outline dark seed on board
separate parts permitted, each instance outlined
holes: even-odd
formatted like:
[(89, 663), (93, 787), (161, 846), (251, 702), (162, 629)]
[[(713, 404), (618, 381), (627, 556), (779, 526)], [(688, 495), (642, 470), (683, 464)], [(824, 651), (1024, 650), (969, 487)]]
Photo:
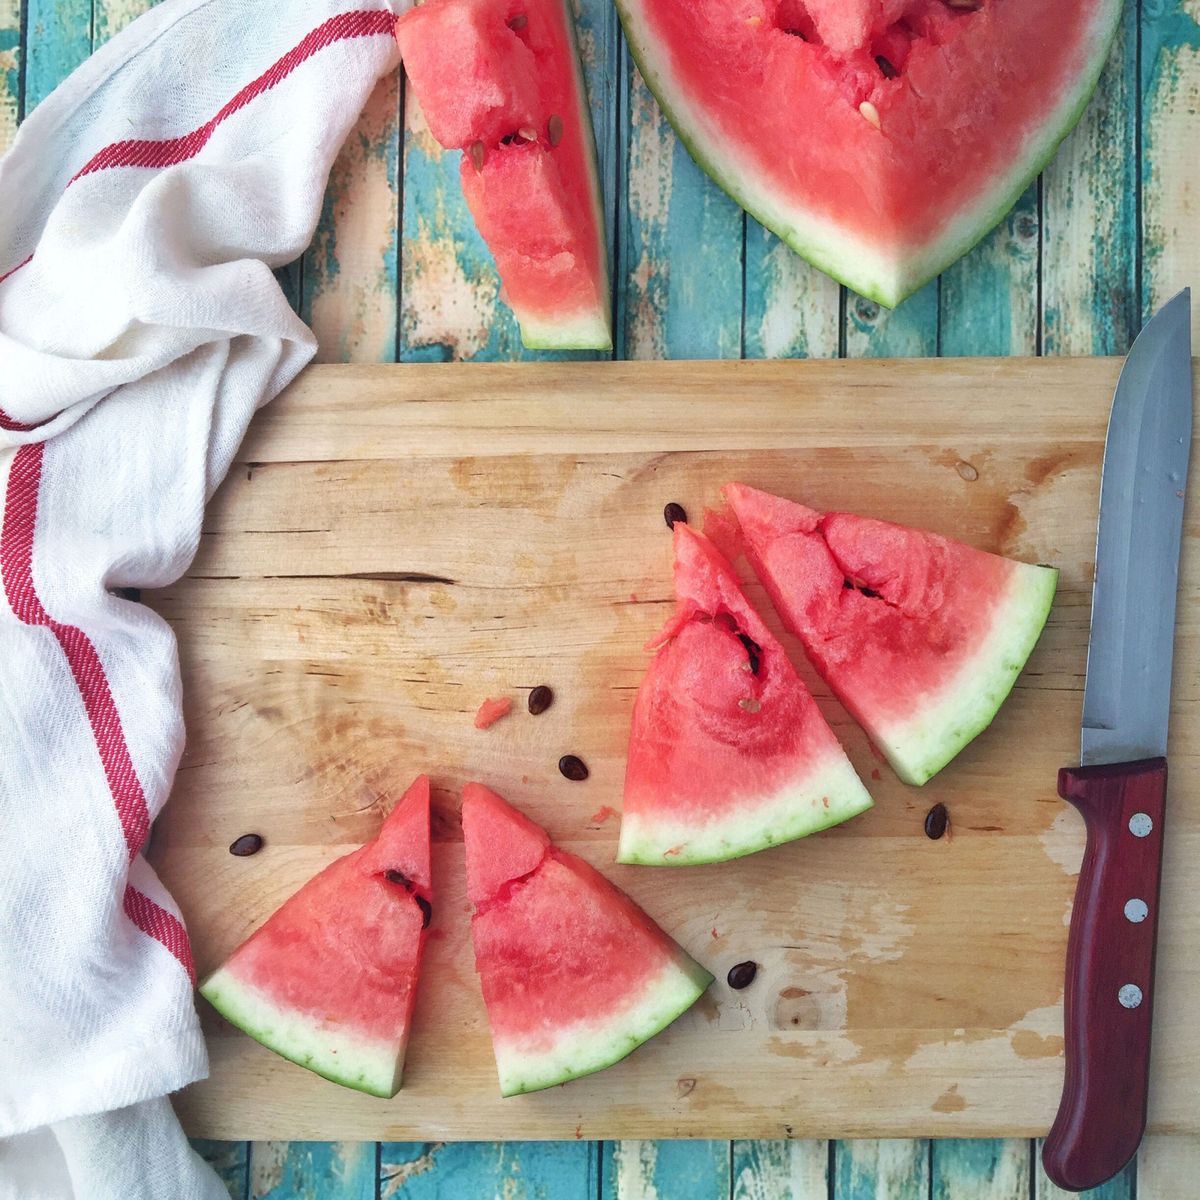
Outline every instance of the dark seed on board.
[(229, 847), (229, 852), (233, 855), (241, 857), (251, 856), (259, 851), (264, 846), (264, 840), (259, 834), (248, 834), (238, 837)]
[(727, 977), (728, 986), (736, 990), (740, 990), (749, 986), (755, 979), (758, 967), (756, 962), (749, 960), (737, 964), (730, 968)]
[(551, 688), (545, 685), (539, 685), (530, 692), (527, 703), (529, 714), (536, 716), (542, 714), (553, 704), (554, 694)]
[(508, 27), (516, 32), (526, 27), (528, 23), (528, 15), (523, 13), (515, 16), (508, 22)]
[(887, 79), (894, 79), (898, 77), (899, 72), (889, 59), (882, 55), (875, 56), (875, 61), (880, 70), (881, 74)]
[(481, 171), (484, 165), (485, 157), (484, 146), (482, 142), (478, 140), (471, 143), (468, 153), (473, 165), (477, 171)]
[(561, 142), (564, 131), (564, 125), (561, 115), (555, 114), (550, 116), (548, 123), (548, 139), (551, 147), (555, 147)]
[(673, 529), (676, 522), (687, 523), (687, 512), (679, 503), (671, 502), (665, 506), (663, 513), (665, 522), (668, 527)]
[(947, 831), (949, 824), (949, 815), (946, 806), (939, 802), (932, 807), (927, 813), (924, 824), (924, 829), (926, 836), (933, 840), (940, 839)]
[(423, 915), (422, 929), (429, 927), (432, 917), (432, 905), (427, 899), (418, 894), (414, 894), (414, 898)]
[(578, 757), (574, 755), (564, 755), (558, 762), (559, 771), (567, 779), (573, 781), (582, 781), (588, 778), (589, 772), (585, 763)]

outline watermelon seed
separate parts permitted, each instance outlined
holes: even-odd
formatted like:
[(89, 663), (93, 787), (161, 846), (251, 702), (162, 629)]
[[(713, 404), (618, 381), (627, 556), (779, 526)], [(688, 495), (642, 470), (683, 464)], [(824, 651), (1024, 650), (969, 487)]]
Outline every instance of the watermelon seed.
[(530, 692), (527, 703), (529, 714), (536, 716), (545, 712), (553, 704), (554, 695), (552, 689), (545, 685), (539, 685)]
[(534, 142), (537, 140), (537, 131), (532, 127), (526, 126), (518, 129), (518, 135), (527, 142)]
[(727, 975), (727, 983), (732, 989), (741, 990), (749, 986), (756, 977), (758, 967), (756, 962), (748, 960), (732, 966)]
[(423, 915), (422, 929), (428, 928), (432, 918), (432, 905), (427, 899), (418, 894), (414, 894), (414, 898)]
[(548, 139), (551, 147), (555, 147), (561, 142), (564, 131), (563, 119), (557, 113), (550, 116), (548, 123)]
[(579, 757), (573, 755), (563, 755), (558, 762), (558, 768), (561, 774), (568, 780), (578, 782), (586, 780), (590, 774), (586, 765)]
[(883, 55), (879, 55), (875, 57), (875, 61), (885, 79), (891, 80), (898, 77), (899, 72), (895, 66)]
[(848, 578), (843, 580), (843, 589), (849, 589), (856, 590), (865, 597), (872, 599), (881, 598), (881, 593), (871, 588), (864, 585), (858, 585)]
[(746, 698), (738, 701), (738, 706), (743, 710), (752, 713), (758, 713), (761, 709), (761, 704), (756, 698)]
[(933, 840), (938, 840), (946, 833), (949, 826), (949, 815), (945, 804), (939, 802), (930, 809), (925, 818), (924, 829), (927, 837)]
[(869, 101), (865, 100), (859, 104), (859, 112), (868, 123), (878, 130), (881, 130), (881, 122), (879, 113), (875, 105)]
[(389, 882), (401, 885), (411, 895), (423, 914), (422, 928), (428, 928), (432, 917), (432, 906), (428, 900), (415, 891), (412, 881), (399, 870), (391, 869), (385, 871), (385, 877)]
[(485, 158), (484, 146), (481, 140), (477, 140), (472, 143), (468, 149), (468, 154), (477, 172), (483, 169)]
[(229, 847), (229, 853), (235, 856), (242, 857), (250, 856), (258, 852), (264, 844), (264, 840), (259, 834), (248, 834), (238, 837)]
[(749, 660), (749, 671), (757, 676), (761, 662), (761, 647), (745, 634), (739, 632), (738, 637), (747, 652)]
[(507, 22), (509, 28), (515, 31), (518, 31), (526, 27), (528, 23), (528, 18), (527, 14), (518, 14)]
[(685, 509), (680, 504), (673, 502), (669, 502), (665, 507), (663, 511), (664, 520), (669, 528), (673, 529), (676, 522), (681, 522), (687, 525), (687, 514)]

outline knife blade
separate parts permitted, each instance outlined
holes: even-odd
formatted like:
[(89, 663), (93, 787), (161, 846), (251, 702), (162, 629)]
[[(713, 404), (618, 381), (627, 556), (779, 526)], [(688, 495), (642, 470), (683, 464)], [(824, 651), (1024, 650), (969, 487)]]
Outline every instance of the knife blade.
[(1043, 1147), (1043, 1164), (1052, 1182), (1071, 1192), (1093, 1187), (1118, 1173), (1135, 1154), (1145, 1127), (1148, 1096), (1154, 965), (1164, 827), (1168, 733), (1176, 603), (1192, 426), (1190, 293), (1185, 289), (1159, 310), (1139, 334), (1124, 364), (1114, 396), (1105, 445), (1079, 765), (1059, 772), (1058, 790), (1084, 817), (1087, 839), (1071, 917), (1064, 992), (1065, 1078), (1059, 1110)]

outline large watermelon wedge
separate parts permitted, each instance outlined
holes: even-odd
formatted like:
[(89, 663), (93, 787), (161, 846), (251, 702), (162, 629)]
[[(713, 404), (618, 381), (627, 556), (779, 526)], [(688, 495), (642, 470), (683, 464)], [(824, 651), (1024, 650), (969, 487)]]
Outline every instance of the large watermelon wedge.
[(611, 348), (611, 311), (601, 198), (592, 127), (567, 0), (428, 0), (398, 19), (397, 37), (408, 76), (435, 138), (444, 147), (464, 150), (460, 171), (465, 198), (483, 238), (493, 253), (502, 282), (502, 295), (517, 317), (525, 345), (537, 348)]
[(1096, 83), (1121, 15), (1122, 0), (737, 0), (616, 0), (626, 35), (641, 72), (685, 144), (713, 179), (759, 220), (819, 268), (882, 304), (892, 307), (963, 254), (1004, 216), (1078, 119)]
[(801, 639), (814, 665), (906, 783), (925, 783), (988, 725), (1015, 683), (1045, 624), (1055, 593), (1058, 571), (993, 555), (937, 535), (843, 513), (821, 513), (740, 484), (730, 484), (724, 491), (741, 527), (747, 555), (787, 627)]
[(733, 568), (712, 543), (680, 521), (674, 526), (676, 614), (656, 641), (660, 646), (636, 697), (628, 756), (618, 862), (651, 865), (682, 865), (727, 860), (813, 833), (865, 811), (873, 802), (782, 648), (744, 596)]
[(400, 1087), (422, 949), (431, 912), (431, 892), (428, 778), (420, 775), (385, 821), (375, 840), (332, 863), (295, 893), (201, 985), (200, 991), (224, 1017), (273, 1051), (335, 1082), (380, 1097), (392, 1097)]
[(468, 784), (463, 793), (462, 815), (465, 838), (468, 894), (475, 907), (471, 930), (503, 1096), (535, 1091), (603, 1069), (625, 1057), (688, 1009), (713, 979), (623, 893), (582, 860), (553, 846), (546, 832), (480, 784)]

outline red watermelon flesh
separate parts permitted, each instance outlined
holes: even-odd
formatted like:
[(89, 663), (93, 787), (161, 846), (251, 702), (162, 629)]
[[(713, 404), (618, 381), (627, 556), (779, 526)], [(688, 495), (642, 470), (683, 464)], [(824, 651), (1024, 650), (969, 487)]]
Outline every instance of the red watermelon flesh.
[(201, 985), (200, 991), (225, 1018), (277, 1053), (337, 1083), (381, 1097), (392, 1097), (399, 1089), (431, 899), (428, 778), (419, 776), (385, 821), (374, 841), (332, 863), (295, 893)]
[(743, 593), (733, 568), (710, 541), (679, 521), (674, 526), (676, 614), (657, 640), (661, 646), (640, 688), (635, 703), (627, 766), (618, 862), (651, 865), (688, 865), (737, 857), (829, 827), (869, 808), (872, 801), (790, 661)]
[(643, 75), (681, 137), (705, 170), (743, 206), (818, 267), (883, 304), (894, 305), (964, 253), (1008, 211), (1077, 120), (1098, 79), (1123, 8), (1119, 0), (980, 0), (960, 4), (939, 0), (616, 0), (627, 37)]
[(1033, 649), (1049, 614), (1058, 572), (990, 554), (937, 535), (845, 513), (822, 513), (740, 484), (730, 484), (724, 492), (740, 524), (747, 555), (787, 627), (801, 639), (815, 667), (907, 783), (924, 784), (991, 722)]
[(464, 194), (480, 232), (496, 259), (504, 298), (516, 314), (526, 346), (541, 348), (611, 348), (611, 310), (599, 183), (591, 123), (575, 45), (572, 19), (564, 0), (429, 0), (398, 19), (397, 37), (412, 87), (420, 100), (431, 132), (442, 146), (464, 150), (460, 171)]
[(671, 1023), (702, 994), (713, 979), (627, 897), (584, 861), (554, 846), (545, 832), (488, 788), (473, 783), (464, 788), (462, 809), (469, 895), (475, 907), (471, 930), (503, 1096), (539, 1090), (609, 1067)]

